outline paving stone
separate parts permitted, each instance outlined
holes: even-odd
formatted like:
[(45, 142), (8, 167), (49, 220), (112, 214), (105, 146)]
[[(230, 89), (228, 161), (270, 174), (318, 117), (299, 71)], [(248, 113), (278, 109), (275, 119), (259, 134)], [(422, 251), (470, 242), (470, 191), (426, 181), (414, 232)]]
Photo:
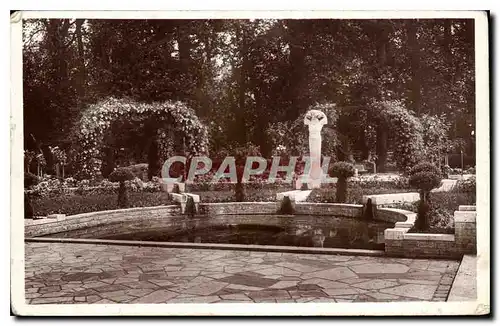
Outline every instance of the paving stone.
[(402, 296), (420, 299), (424, 300), (428, 300), (432, 299), (432, 297), (436, 289), (435, 285), (408, 284), (407, 284), (387, 289), (381, 289), (380, 292), (385, 293)]
[(61, 286), (58, 285), (56, 286), (41, 287), (38, 292), (42, 294), (53, 292), (56, 292), (61, 290)]
[[(428, 300), (445, 301), (459, 265), (458, 261), (423, 259), (405, 259), (382, 257), (272, 253), (195, 249), (52, 243), (48, 244), (26, 243), (25, 294), (28, 303), (46, 302), (55, 304), (90, 303), (172, 303), (299, 302), (354, 302), (417, 301)], [(227, 279), (236, 282), (230, 284)], [(244, 294), (253, 295), (253, 299)]]
[(130, 303), (164, 303), (168, 300), (173, 298), (177, 296), (179, 294), (174, 292), (166, 290), (162, 289), (164, 290), (158, 290), (146, 295), (142, 297), (137, 298), (131, 301)]
[(73, 297), (54, 297), (50, 298), (35, 298), (30, 301), (30, 304), (53, 304), (69, 302), (73, 302)]
[(132, 289), (130, 290), (126, 290), (125, 293), (129, 295), (137, 297), (141, 297), (151, 293), (155, 290), (153, 289)]
[(320, 290), (299, 290), (298, 293), (301, 297), (327, 297), (328, 295), (324, 292)]
[(254, 271), (260, 274), (268, 276), (269, 275), (289, 276), (300, 276), (301, 272), (296, 271), (283, 267), (274, 267), (270, 268)]
[(300, 297), (293, 300), (297, 303), (302, 303), (311, 302), (309, 301), (316, 299), (313, 297)]
[(38, 293), (26, 293), (25, 296), (26, 299), (30, 299), (37, 298), (42, 296), (42, 294)]
[(51, 292), (47, 293), (41, 295), (42, 298), (56, 297), (69, 296), (74, 296), (74, 293), (70, 291), (59, 291), (55, 292)]
[(200, 274), (200, 271), (198, 270), (194, 270), (196, 271), (168, 271), (167, 274), (168, 276), (173, 277), (183, 277), (196, 276)]
[(225, 273), (214, 273), (216, 274), (210, 273), (206, 273), (205, 275), (202, 271), (201, 275), (203, 275), (209, 277), (213, 279), (219, 279), (231, 276), (233, 274)]
[(346, 288), (350, 286), (341, 282), (325, 280), (320, 278), (312, 278), (301, 282), (301, 284), (316, 284), (322, 288), (325, 289)]
[(401, 298), (399, 296), (385, 293), (377, 292), (369, 292), (364, 294), (378, 300), (392, 300), (397, 301)]
[(107, 299), (117, 302), (127, 302), (137, 298), (138, 297), (132, 296), (127, 294), (126, 291), (114, 291), (116, 292), (112, 292), (102, 293), (100, 295), (101, 297)]
[(264, 288), (249, 286), (242, 285), (238, 284), (228, 284), (225, 289), (229, 289), (240, 290), (245, 292), (250, 291), (259, 291), (264, 289)]
[(365, 290), (353, 288), (336, 288), (332, 289), (324, 289), (323, 292), (330, 296), (344, 295), (349, 294), (357, 294), (366, 292)]
[(135, 282), (122, 283), (118, 284), (121, 285), (125, 287), (125, 288), (138, 289), (142, 289), (146, 288), (151, 289), (155, 289), (159, 287), (159, 285), (153, 283), (148, 281), (137, 281)]
[(312, 272), (324, 269), (325, 267), (318, 268), (318, 267), (311, 266), (305, 265), (299, 263), (291, 262), (281, 262), (274, 265), (278, 266), (285, 267), (292, 270), (305, 273), (310, 272)]
[(119, 284), (115, 284), (117, 285), (109, 285), (98, 287), (93, 288), (93, 290), (94, 290), (101, 293), (104, 292), (112, 292), (129, 289), (127, 286)]
[(117, 303), (111, 300), (105, 299), (101, 299), (101, 300), (91, 303), (94, 304), (114, 304)]
[(227, 283), (215, 281), (210, 281), (212, 282), (208, 282), (204, 283), (188, 288), (184, 290), (184, 293), (200, 295), (206, 296), (214, 293), (220, 290), (229, 284)]
[(381, 280), (374, 279), (374, 280), (367, 281), (359, 283), (356, 283), (352, 285), (354, 287), (364, 289), (379, 289), (391, 287), (398, 285), (398, 283), (393, 281)]
[(313, 303), (329, 303), (338, 302), (333, 298), (327, 298), (324, 297), (320, 298), (316, 298), (308, 302)]
[(433, 285), (437, 285), (438, 283), (438, 281), (427, 280), (413, 279), (398, 279), (399, 282), (403, 284), (411, 283), (412, 284), (416, 284)]
[(153, 279), (149, 279), (148, 282), (152, 283), (158, 286), (162, 287), (174, 285), (174, 283), (168, 280), (161, 280)]
[(273, 299), (291, 299), (291, 297), (287, 291), (283, 290), (264, 290), (260, 291), (255, 291), (248, 293), (248, 297), (255, 301), (260, 300), (258, 301)]
[(181, 298), (176, 298), (168, 300), (167, 303), (212, 303), (222, 300), (217, 296), (197, 296), (193, 297)]
[(220, 295), (221, 298), (225, 300), (231, 300), (248, 301), (252, 301), (250, 298), (243, 294), (239, 293), (236, 293), (232, 294)]
[(282, 289), (292, 287), (297, 285), (299, 281), (280, 281), (270, 286), (269, 288)]
[(25, 290), (25, 293), (34, 293), (38, 292), (39, 288), (29, 288)]
[(357, 276), (351, 270), (345, 267), (340, 267), (336, 268), (325, 270), (309, 273), (305, 273), (300, 277), (303, 279), (320, 278), (329, 280), (333, 280), (333, 281), (347, 278), (351, 278)]
[(350, 267), (355, 273), (362, 277), (364, 276), (361, 274), (401, 274), (409, 272), (409, 267), (403, 264), (388, 264), (376, 263), (372, 264), (370, 263), (366, 263), (361, 265), (355, 265)]
[(219, 280), (219, 281), (228, 283), (232, 284), (236, 284), (262, 288), (271, 286), (277, 283), (277, 281), (269, 278), (261, 277), (250, 276), (246, 275), (237, 274), (231, 276), (220, 279)]

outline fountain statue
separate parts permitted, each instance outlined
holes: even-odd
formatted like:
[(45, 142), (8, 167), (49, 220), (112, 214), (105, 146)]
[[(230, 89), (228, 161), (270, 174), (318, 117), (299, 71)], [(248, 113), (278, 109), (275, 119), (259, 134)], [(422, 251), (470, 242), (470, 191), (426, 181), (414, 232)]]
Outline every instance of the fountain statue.
[(323, 176), (323, 172), (321, 166), (321, 141), (322, 143), (321, 131), (324, 125), (327, 124), (327, 118), (325, 114), (318, 110), (309, 110), (306, 114), (304, 120), (304, 124), (308, 126), (309, 132), (309, 150), (310, 164), (309, 175), (306, 177), (308, 189), (320, 188)]

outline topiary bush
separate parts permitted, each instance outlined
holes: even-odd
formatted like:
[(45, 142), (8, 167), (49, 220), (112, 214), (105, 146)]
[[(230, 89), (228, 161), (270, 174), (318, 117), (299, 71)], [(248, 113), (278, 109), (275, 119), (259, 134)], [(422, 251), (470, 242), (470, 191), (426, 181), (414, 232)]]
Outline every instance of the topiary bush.
[[(34, 211), (32, 203), (30, 194), (26, 191), (24, 193), (24, 218), (33, 218), (34, 214)], [(25, 172), (24, 175), (24, 189), (28, 189), (37, 184), (39, 180), (37, 176), (29, 172)]]
[(441, 175), (441, 171), (434, 165), (427, 162), (422, 162), (410, 169), (409, 185), (414, 188), (418, 189), (420, 194), (420, 198), (415, 226), (419, 230), (423, 231), (429, 229), (430, 196), (431, 190), (440, 187), (442, 178)]
[(237, 202), (241, 202), (245, 201), (245, 197), (244, 186), (241, 182), (237, 182), (235, 186), (235, 195), (234, 195), (236, 203)]
[(195, 215), (196, 211), (196, 205), (192, 196), (187, 196), (187, 198), (185, 210), (184, 214), (189, 216), (192, 217)]
[(440, 175), (441, 173), (440, 169), (435, 165), (429, 162), (421, 162), (416, 165), (410, 169), (409, 174), (410, 176), (416, 174), (420, 172), (430, 172), (437, 175)]
[(289, 197), (290, 196), (284, 196), (281, 202), (281, 205), (279, 210), (279, 214), (292, 215), (294, 214), (294, 209), (291, 201)]
[(338, 178), (337, 182), (336, 197), (336, 202), (342, 203), (346, 202), (347, 194), (347, 182), (348, 178), (354, 176), (355, 170), (353, 164), (344, 161), (340, 161), (333, 164), (332, 168), (330, 170), (330, 176)]
[(118, 195), (118, 207), (123, 208), (128, 207), (128, 200), (127, 189), (124, 181), (134, 180), (135, 176), (129, 169), (125, 168), (118, 168), (109, 175), (109, 180), (113, 182), (119, 182)]

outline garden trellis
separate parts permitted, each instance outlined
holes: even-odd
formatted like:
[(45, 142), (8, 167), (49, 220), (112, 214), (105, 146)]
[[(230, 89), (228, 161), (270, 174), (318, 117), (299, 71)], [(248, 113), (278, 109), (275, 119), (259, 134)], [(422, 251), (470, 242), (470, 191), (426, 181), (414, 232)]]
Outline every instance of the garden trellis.
[(208, 134), (207, 129), (198, 118), (194, 111), (182, 102), (173, 102), (169, 101), (163, 102), (143, 103), (128, 99), (119, 99), (111, 97), (90, 106), (83, 114), (80, 120), (78, 131), (81, 145), (80, 160), (82, 164), (82, 175), (94, 177), (100, 172), (102, 162), (101, 160), (104, 135), (113, 122), (123, 118), (138, 122), (153, 118), (159, 127), (157, 135), (160, 146), (168, 142), (168, 132), (161, 132), (171, 126), (180, 131), (185, 140), (187, 154), (191, 156), (206, 153), (208, 149)]

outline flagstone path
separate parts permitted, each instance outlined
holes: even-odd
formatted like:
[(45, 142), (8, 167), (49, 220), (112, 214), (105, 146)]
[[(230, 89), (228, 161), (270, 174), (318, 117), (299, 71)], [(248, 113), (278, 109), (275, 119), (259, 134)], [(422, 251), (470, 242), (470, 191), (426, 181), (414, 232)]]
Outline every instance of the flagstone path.
[(445, 301), (458, 268), (460, 262), (447, 260), (403, 259), (379, 257), (305, 254), (199, 249), (190, 249), (63, 243), (26, 243), (25, 288), (27, 304), (95, 303), (100, 304), (125, 303), (222, 303), (243, 302), (247, 303), (272, 302), (358, 302), (403, 301)]

